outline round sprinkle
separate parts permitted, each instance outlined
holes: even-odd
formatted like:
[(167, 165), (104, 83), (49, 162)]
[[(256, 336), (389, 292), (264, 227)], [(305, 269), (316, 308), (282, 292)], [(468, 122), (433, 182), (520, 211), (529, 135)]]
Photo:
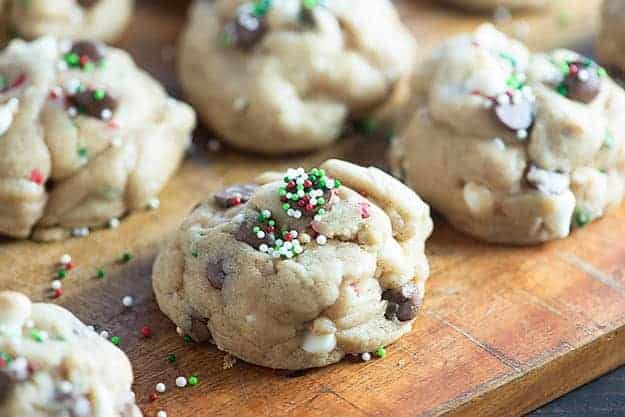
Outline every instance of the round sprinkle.
[(175, 354), (171, 353), (169, 354), (168, 354), (166, 358), (169, 363), (174, 363), (176, 360), (177, 359)]
[(156, 401), (158, 399), (158, 395), (155, 393), (151, 393), (149, 397), (149, 400), (152, 402)]
[(377, 357), (382, 358), (384, 358), (386, 355), (386, 349), (383, 347), (379, 347), (376, 351), (375, 353)]
[(154, 210), (159, 208), (160, 206), (160, 200), (156, 197), (152, 197), (148, 202), (148, 209)]
[(108, 222), (108, 227), (112, 229), (115, 229), (119, 227), (120, 225), (120, 220), (117, 218), (110, 218)]
[(123, 306), (128, 307), (132, 307), (134, 303), (134, 300), (132, 296), (131, 296), (128, 295), (123, 297), (122, 302)]
[(53, 294), (53, 298), (60, 298), (63, 294), (63, 290), (60, 288), (56, 289), (55, 289)]
[(96, 272), (96, 275), (98, 279), (102, 279), (105, 278), (106, 273), (104, 269), (103, 268), (99, 268)]
[(51, 287), (53, 290), (57, 290), (61, 288), (62, 286), (62, 284), (60, 280), (55, 280), (51, 282)]
[(152, 331), (150, 327), (148, 326), (143, 326), (141, 329), (141, 335), (145, 338), (147, 338), (151, 336)]
[(367, 360), (368, 362), (371, 358), (371, 354), (369, 352), (365, 352), (361, 354), (361, 359), (366, 362)]
[(110, 340), (114, 345), (119, 346), (120, 342), (120, 337), (116, 336), (112, 336)]
[(65, 254), (60, 257), (60, 263), (64, 265), (70, 264), (72, 262), (72, 258), (69, 254)]
[(167, 417), (167, 413), (163, 410), (159, 410), (156, 415), (156, 417)]
[(56, 273), (58, 279), (63, 279), (67, 277), (68, 273), (66, 269), (62, 268), (57, 271), (57, 275)]
[(184, 376), (180, 376), (176, 378), (175, 382), (177, 387), (182, 388), (186, 386), (187, 384), (187, 380)]
[(109, 333), (105, 330), (104, 330), (100, 332), (100, 336), (105, 339), (108, 339), (109, 337)]
[(198, 378), (195, 376), (190, 376), (188, 379), (188, 384), (191, 386), (196, 386), (199, 382)]
[(164, 393), (166, 390), (166, 385), (163, 383), (157, 383), (155, 387), (156, 391), (160, 393)]
[(130, 262), (133, 259), (133, 255), (129, 252), (127, 252), (122, 255), (121, 261), (124, 263)]
[(327, 237), (323, 235), (318, 235), (316, 239), (317, 244), (322, 245), (328, 244), (327, 243)]

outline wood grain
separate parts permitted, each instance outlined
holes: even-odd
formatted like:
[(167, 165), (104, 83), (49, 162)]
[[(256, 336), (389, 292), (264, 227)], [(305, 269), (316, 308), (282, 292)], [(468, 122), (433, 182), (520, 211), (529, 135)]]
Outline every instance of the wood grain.
[[(7, 241), (0, 243), (0, 288), (20, 290), (39, 300), (46, 299), (56, 260), (64, 253), (71, 253), (77, 266), (64, 283), (65, 295), (57, 302), (73, 310), (84, 322), (96, 324), (121, 337), (121, 345), (135, 366), (137, 399), (148, 417), (165, 408), (171, 416), (355, 416), (518, 416), (625, 362), (625, 241), (625, 212), (618, 210), (563, 241), (530, 248), (485, 245), (453, 231), (439, 218), (427, 249), (433, 272), (424, 308), (411, 333), (390, 348), (387, 358), (370, 362), (348, 361), (324, 369), (288, 374), (238, 362), (230, 369), (223, 369), (225, 355), (208, 345), (187, 344), (175, 333), (173, 325), (159, 312), (151, 292), (150, 275), (154, 255), (195, 203), (226, 183), (241, 181), (266, 169), (315, 164), (332, 156), (384, 167), (385, 142), (371, 138), (349, 137), (331, 148), (306, 157), (283, 160), (260, 158), (227, 150), (216, 153), (202, 149), (210, 133), (200, 128), (196, 135), (197, 146), (162, 195), (160, 210), (133, 214), (116, 230), (99, 231), (86, 238), (53, 244)], [(131, 51), (139, 63), (165, 83), (172, 93), (179, 94), (173, 72), (174, 43), (185, 16), (179, 2), (140, 0), (137, 19), (122, 45)], [(548, 48), (560, 45), (589, 44), (595, 27), (597, 0), (563, 2), (568, 19), (564, 26), (558, 4), (546, 15), (522, 15), (504, 25), (507, 31), (523, 30), (533, 48)], [(426, 1), (398, 2), (406, 21), (418, 36), (423, 54), (448, 34), (470, 29), (488, 18), (477, 15), (464, 15)], [(195, 388), (176, 389), (173, 380), (180, 375), (197, 375), (201, 383)], [(153, 403), (147, 400), (157, 381), (167, 383), (169, 390)], [(123, 308), (121, 298), (128, 294), (135, 296), (135, 307)], [(143, 340), (139, 330), (145, 325), (152, 327), (153, 336)], [(125, 265), (118, 261), (124, 252), (131, 252), (135, 258)], [(166, 362), (167, 353), (175, 353), (178, 359), (173, 365)], [(107, 271), (103, 281), (94, 276), (101, 266)]]

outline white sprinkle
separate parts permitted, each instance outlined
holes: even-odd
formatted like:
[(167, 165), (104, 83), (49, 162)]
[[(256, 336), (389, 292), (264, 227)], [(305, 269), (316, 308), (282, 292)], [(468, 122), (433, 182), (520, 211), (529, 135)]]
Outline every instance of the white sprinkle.
[(62, 284), (60, 280), (53, 280), (51, 283), (51, 287), (53, 290), (57, 290), (61, 288), (62, 286)]
[(163, 410), (159, 410), (156, 415), (156, 417), (167, 417), (167, 413)]
[(70, 255), (69, 254), (65, 254), (60, 257), (60, 263), (64, 265), (66, 265), (72, 262), (72, 259)]
[(155, 388), (157, 392), (162, 393), (164, 393), (166, 390), (166, 385), (163, 383), (157, 383)]
[(77, 79), (70, 79), (66, 84), (66, 89), (68, 93), (72, 95), (77, 93), (81, 87), (81, 82)]
[(120, 225), (120, 220), (117, 218), (110, 218), (108, 222), (108, 227), (112, 229), (115, 229), (119, 227)]
[(262, 244), (259, 246), (259, 250), (264, 253), (266, 253), (267, 252), (269, 248), (268, 249), (268, 245), (264, 244)]
[(587, 70), (583, 69), (578, 72), (578, 79), (583, 82), (585, 82), (589, 80), (590, 76), (589, 72)]
[(129, 307), (133, 306), (134, 302), (134, 301), (133, 297), (127, 295), (123, 297), (122, 302), (123, 306), (128, 307)]
[(496, 148), (500, 151), (504, 151), (506, 147), (505, 143), (501, 138), (497, 137), (493, 139), (493, 142)]
[(103, 338), (106, 339), (110, 338), (109, 337), (109, 333), (105, 330), (104, 330), (102, 331), (101, 331), (99, 335)]
[(369, 352), (365, 352), (361, 354), (361, 359), (366, 362), (367, 360), (368, 362), (371, 358), (371, 354)]
[(111, 110), (109, 109), (103, 109), (101, 113), (101, 117), (103, 120), (107, 120), (107, 121), (111, 119), (113, 114)]
[(265, 237), (265, 232), (261, 230), (262, 231), (258, 231), (256, 235), (258, 239), (264, 239)]
[(317, 244), (321, 245), (325, 245), (327, 242), (327, 237), (325, 235), (321, 235), (321, 234), (317, 236), (316, 240)]
[(317, 222), (318, 222), (322, 220), (322, 216), (318, 214), (314, 216), (313, 220)]
[(157, 197), (153, 197), (151, 198), (150, 198), (147, 205), (148, 209), (153, 210), (158, 209), (160, 206), (160, 201)]
[(280, 255), (280, 251), (276, 250), (275, 249), (272, 253), (272, 257), (275, 258), (280, 258), (281, 254)]
[(66, 394), (71, 393), (73, 389), (73, 385), (70, 381), (64, 380), (65, 381), (60, 381), (57, 386), (57, 389), (62, 393)]
[(283, 240), (279, 239), (278, 238), (275, 242), (275, 244), (277, 247), (281, 247), (283, 244), (284, 243)]
[(262, 213), (265, 218), (270, 218), (272, 214), (270, 210), (263, 210)]
[(187, 384), (187, 380), (184, 376), (180, 376), (176, 378), (175, 382), (177, 387), (182, 388), (186, 386)]
[(183, 334), (183, 332), (181, 328), (180, 327), (176, 327), (176, 333), (180, 336), (184, 335)]
[(72, 106), (73, 107), (69, 107), (67, 111), (69, 116), (72, 118), (73, 118), (77, 117), (78, 113), (78, 112), (76, 108)]
[(90, 231), (88, 227), (78, 227), (73, 229), (72, 230), (72, 235), (75, 237), (85, 237), (89, 235), (90, 233)]
[(517, 130), (516, 134), (518, 139), (521, 140), (523, 140), (527, 138), (528, 134), (527, 130), (523, 129), (519, 129), (521, 130)]
[(295, 210), (293, 214), (293, 217), (297, 219), (301, 218), (302, 216), (302, 212), (299, 210)]

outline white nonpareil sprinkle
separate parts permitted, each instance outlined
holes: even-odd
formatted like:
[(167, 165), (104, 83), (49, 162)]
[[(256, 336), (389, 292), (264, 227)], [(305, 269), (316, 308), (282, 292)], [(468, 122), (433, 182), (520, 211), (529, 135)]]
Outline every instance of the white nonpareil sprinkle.
[(132, 296), (126, 295), (128, 296), (124, 296), (122, 300), (122, 304), (126, 307), (130, 307), (134, 304), (134, 300)]
[(85, 227), (77, 227), (79, 228), (74, 228), (72, 231), (72, 235), (75, 237), (85, 237), (89, 235), (91, 233), (90, 232), (89, 228)]
[(522, 130), (517, 130), (517, 137), (518, 139), (523, 140), (527, 138), (528, 134), (527, 130), (521, 129)]
[(109, 109), (103, 109), (101, 113), (101, 118), (104, 120), (109, 120), (111, 119), (113, 114), (111, 110)]
[(187, 384), (187, 380), (184, 376), (180, 376), (176, 378), (175, 382), (177, 387), (182, 388), (186, 386)]
[(496, 148), (500, 151), (504, 151), (506, 147), (505, 142), (500, 138), (498, 137), (493, 139), (493, 142)]
[(105, 339), (108, 339), (109, 337), (109, 333), (105, 330), (104, 330), (100, 332), (100, 336)]
[(584, 69), (583, 69), (578, 72), (578, 79), (583, 82), (584, 82), (588, 81), (590, 76), (588, 71)]
[(108, 222), (108, 227), (112, 229), (115, 229), (119, 227), (120, 225), (120, 220), (117, 218), (110, 218)]
[(72, 262), (72, 259), (70, 255), (69, 254), (65, 254), (60, 257), (60, 263), (64, 265), (66, 265)]
[(324, 235), (318, 235), (316, 239), (317, 244), (321, 245), (325, 245), (327, 242), (327, 237)]
[(166, 390), (166, 385), (163, 383), (157, 383), (155, 387), (156, 391), (160, 393), (164, 393)]
[(152, 209), (153, 210), (158, 209), (160, 206), (160, 200), (156, 197), (152, 197), (148, 202), (148, 209)]
[(156, 417), (167, 417), (167, 413), (163, 410), (159, 410), (156, 415)]
[(361, 354), (361, 359), (366, 362), (367, 360), (368, 362), (371, 358), (371, 354), (369, 352), (365, 352)]
[(53, 290), (57, 290), (61, 288), (62, 286), (62, 284), (60, 280), (53, 280), (51, 283), (51, 287)]

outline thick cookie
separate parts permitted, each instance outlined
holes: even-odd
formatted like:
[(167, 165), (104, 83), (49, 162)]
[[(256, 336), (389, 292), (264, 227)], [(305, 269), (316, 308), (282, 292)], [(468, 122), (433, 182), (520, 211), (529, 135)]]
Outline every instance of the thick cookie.
[(0, 416), (5, 417), (141, 417), (141, 413), (135, 404), (131, 386), (133, 378), (131, 366), (123, 352), (88, 328), (67, 310), (51, 304), (31, 304), (30, 300), (22, 294), (11, 292), (0, 292)]
[(119, 37), (129, 22), (133, 12), (134, 0), (18, 0), (0, 0), (1, 29), (6, 32), (0, 35), (0, 41), (3, 35), (10, 37), (21, 37), (27, 39), (34, 39), (44, 35), (48, 35), (76, 39), (86, 38), (107, 41), (113, 41)]
[(72, 229), (81, 235), (93, 227), (101, 227), (130, 211), (143, 208), (155, 197), (175, 171), (184, 155), (195, 120), (193, 110), (187, 105), (169, 98), (163, 88), (146, 73), (136, 67), (129, 55), (122, 51), (96, 43), (81, 41), (58, 41), (52, 38), (44, 38), (30, 43), (16, 39), (0, 55), (0, 234), (21, 238), (27, 237), (35, 230), (35, 239), (49, 240), (67, 237)]
[[(413, 192), (392, 177), (375, 168), (363, 168), (337, 160), (331, 160), (307, 173), (302, 169), (290, 170), (284, 175), (266, 175), (245, 203), (234, 204), (220, 192), (192, 212), (173, 241), (161, 251), (154, 266), (153, 284), (159, 306), (183, 331), (199, 341), (213, 341), (221, 349), (252, 363), (274, 368), (299, 369), (324, 366), (338, 361), (348, 353), (369, 352), (393, 342), (410, 330), (423, 298), (429, 268), (423, 246), (433, 227), (428, 206)], [(242, 191), (232, 191), (232, 198), (238, 198)]]
[(408, 95), (408, 79), (416, 58), (415, 42), (407, 29), (403, 26), (390, 0), (329, 0), (322, 2), (296, 0), (270, 1), (219, 0), (212, 2), (198, 0), (192, 7), (189, 23), (181, 42), (178, 72), (187, 97), (194, 104), (204, 121), (221, 135), (222, 139), (239, 148), (270, 154), (281, 154), (312, 150), (331, 143), (339, 137), (349, 119), (384, 119), (391, 116)]
[(622, 201), (625, 184), (625, 94), (595, 62), (570, 51), (562, 50), (532, 56), (521, 43), (509, 39), (490, 26), (483, 26), (474, 33), (450, 40), (435, 53), (415, 78), (416, 112), (408, 127), (393, 144), (391, 158), (394, 171), (461, 230), (489, 241), (525, 244), (566, 237), (572, 224), (579, 227), (603, 215), (606, 210)]
[(625, 2), (621, 0), (605, 0), (603, 4), (601, 30), (596, 43), (596, 51), (602, 63), (608, 66), (619, 70), (621, 76), (625, 76), (625, 25), (622, 23), (625, 22)]

